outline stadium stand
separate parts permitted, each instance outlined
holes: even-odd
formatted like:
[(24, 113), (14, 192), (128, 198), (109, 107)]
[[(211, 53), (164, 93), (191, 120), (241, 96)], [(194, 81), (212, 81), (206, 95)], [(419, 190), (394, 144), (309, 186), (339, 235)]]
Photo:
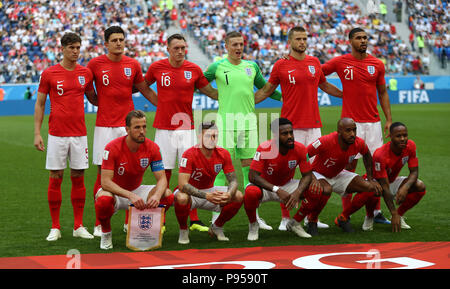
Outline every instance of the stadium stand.
[[(363, 14), (354, 1), (344, 0), (263, 1), (259, 0), (243, 1), (224, 0), (180, 1), (98, 1), (77, 0), (65, 2), (49, 0), (45, 1), (0, 1), (0, 83), (27, 83), (38, 82), (40, 74), (43, 70), (59, 61), (58, 40), (66, 30), (71, 30), (80, 34), (83, 40), (80, 64), (85, 65), (92, 58), (104, 53), (103, 40), (103, 29), (116, 23), (127, 30), (127, 55), (134, 57), (141, 63), (144, 72), (152, 62), (166, 57), (165, 42), (171, 27), (175, 25), (194, 39), (211, 61), (223, 56), (226, 52), (222, 41), (226, 33), (232, 30), (240, 30), (244, 35), (246, 43), (246, 57), (258, 63), (264, 75), (268, 75), (274, 62), (288, 52), (286, 42), (288, 29), (296, 24), (307, 27), (311, 34), (308, 54), (316, 56), (323, 63), (335, 56), (348, 53), (350, 49), (347, 39), (348, 31), (354, 26), (364, 27), (371, 37), (369, 52), (385, 62), (387, 74), (402, 75), (417, 73), (417, 47), (413, 48), (398, 35), (395, 24), (383, 21), (380, 13)], [(450, 54), (448, 24), (449, 14), (446, 1), (434, 0), (409, 1), (406, 6), (409, 26), (414, 37), (422, 35), (426, 45), (445, 67)], [(429, 55), (420, 55), (419, 73), (428, 74)], [(430, 4), (432, 9), (422, 9)]]

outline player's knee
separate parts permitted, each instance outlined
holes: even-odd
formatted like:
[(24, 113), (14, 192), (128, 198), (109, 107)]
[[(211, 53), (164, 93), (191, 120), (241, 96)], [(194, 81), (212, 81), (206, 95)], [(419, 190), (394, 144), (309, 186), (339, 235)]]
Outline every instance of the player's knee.
[(425, 192), (426, 188), (426, 187), (423, 181), (422, 181), (418, 179), (415, 184), (416, 190), (420, 192)]
[(256, 186), (252, 185), (248, 185), (245, 190), (245, 194), (243, 198), (246, 200), (259, 200), (262, 196), (262, 192), (260, 188)]
[(189, 195), (180, 191), (178, 191), (175, 195), (174, 199), (177, 204), (183, 205), (187, 205), (189, 202)]
[(323, 190), (322, 194), (327, 196), (331, 195), (332, 191), (332, 189), (331, 185), (327, 184), (322, 184)]
[(244, 199), (244, 196), (241, 191), (237, 190), (234, 196), (233, 201), (235, 202), (242, 203)]
[(50, 178), (56, 178), (60, 179), (63, 178), (64, 172), (64, 170), (51, 170), (50, 173)]

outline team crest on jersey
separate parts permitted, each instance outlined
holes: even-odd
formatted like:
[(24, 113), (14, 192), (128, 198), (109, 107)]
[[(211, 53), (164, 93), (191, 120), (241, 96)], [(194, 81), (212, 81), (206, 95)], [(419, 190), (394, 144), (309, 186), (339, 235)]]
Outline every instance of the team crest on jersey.
[(375, 66), (370, 66), (372, 65), (368, 66), (367, 67), (368, 72), (372, 75), (375, 73)]
[(409, 160), (409, 156), (406, 156), (402, 158), (402, 164), (405, 165)]
[(153, 215), (151, 214), (140, 214), (138, 220), (139, 220), (138, 223), (140, 229), (145, 230), (149, 230), (151, 227), (152, 229), (153, 219)]
[(252, 76), (252, 69), (250, 67), (246, 67), (245, 70), (245, 71), (248, 76)]
[(146, 168), (149, 164), (149, 159), (147, 158), (144, 158), (140, 159), (140, 164), (142, 168)]
[(184, 71), (184, 75), (186, 80), (191, 80), (192, 78), (192, 72), (190, 71)]
[(78, 76), (78, 78), (80, 85), (84, 86), (85, 84), (85, 77), (83, 76)]
[(381, 166), (380, 162), (375, 162), (375, 170), (377, 171), (381, 171)]
[(314, 77), (315, 74), (315, 66), (311, 65), (309, 65), (308, 68), (310, 72)]
[(125, 76), (130, 77), (132, 75), (132, 71), (131, 68), (127, 67), (126, 68), (125, 66), (124, 71)]
[(288, 164), (289, 169), (294, 169), (297, 165), (297, 161), (295, 160), (290, 160), (289, 159)]
[(219, 173), (222, 169), (222, 164), (215, 164), (214, 167), (215, 173)]

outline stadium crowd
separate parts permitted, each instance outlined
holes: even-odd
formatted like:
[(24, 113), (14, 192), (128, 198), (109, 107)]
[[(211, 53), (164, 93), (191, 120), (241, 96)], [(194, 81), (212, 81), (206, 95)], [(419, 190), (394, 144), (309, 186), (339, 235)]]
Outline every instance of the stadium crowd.
[(225, 33), (237, 27), (241, 27), (246, 39), (246, 48), (247, 58), (257, 61), (266, 76), (270, 73), (271, 65), (284, 54), (288, 53), (287, 38), (287, 33), (290, 27), (298, 25), (306, 27), (310, 33), (308, 54), (315, 56), (323, 63), (336, 56), (347, 53), (351, 50), (346, 36), (352, 27), (357, 26), (364, 28), (371, 35), (370, 43), (373, 48), (370, 53), (384, 61), (387, 74), (406, 74), (415, 72), (413, 62), (416, 58), (406, 43), (402, 41), (396, 31), (395, 25), (383, 21), (381, 14), (362, 15), (360, 8), (348, 0), (332, 0), (324, 1), (318, 0), (296, 1), (207, 1), (190, 1), (187, 11), (180, 14), (187, 19), (188, 27), (208, 55), (213, 58), (218, 57), (225, 53), (222, 41)]
[(437, 0), (407, 0), (406, 11), (408, 18), (407, 20), (408, 26), (411, 32), (410, 37), (411, 49), (414, 51), (418, 51), (421, 55), (427, 54), (424, 50), (426, 46), (429, 53), (435, 54), (439, 58), (442, 68), (446, 68), (447, 62), (450, 58), (450, 35), (449, 30), (450, 10), (449, 12), (447, 1)]
[[(51, 1), (0, 1), (0, 8), (0, 83), (24, 83), (37, 82), (42, 71), (61, 60), (57, 42), (64, 31), (71, 30), (81, 35), (83, 40), (80, 64), (86, 65), (88, 61), (104, 52), (102, 32), (104, 28), (117, 23), (127, 31), (127, 55), (136, 58), (141, 64), (144, 72), (152, 62), (167, 57), (164, 47), (167, 36), (166, 29), (175, 19), (182, 29), (192, 34), (204, 51), (212, 60), (225, 54), (223, 39), (227, 32), (238, 29), (245, 35), (247, 58), (257, 62), (266, 77), (270, 73), (273, 63), (283, 55), (288, 53), (287, 34), (289, 28), (298, 25), (305, 26), (311, 34), (308, 54), (315, 56), (323, 63), (336, 56), (347, 53), (351, 50), (346, 36), (352, 27), (359, 26), (365, 29), (371, 37), (370, 41), (371, 53), (385, 63), (387, 74), (400, 74), (417, 73), (415, 48), (402, 41), (396, 32), (395, 26), (382, 20), (380, 14), (363, 15), (358, 7), (348, 0), (263, 1), (259, 0), (245, 1), (221, 0), (187, 1), (173, 1), (170, 7), (164, 6), (165, 1), (146, 1), (147, 11), (136, 1), (119, 2), (78, 0), (69, 2)], [(427, 43), (439, 57), (449, 56), (448, 10), (445, 1), (435, 0), (423, 0), (421, 1), (407, 1), (408, 20), (413, 33), (424, 36)], [(421, 72), (426, 74), (430, 56), (423, 54), (421, 58)], [(432, 9), (421, 9), (431, 4)], [(172, 7), (179, 10), (174, 15)], [(426, 31), (433, 31), (431, 35)]]

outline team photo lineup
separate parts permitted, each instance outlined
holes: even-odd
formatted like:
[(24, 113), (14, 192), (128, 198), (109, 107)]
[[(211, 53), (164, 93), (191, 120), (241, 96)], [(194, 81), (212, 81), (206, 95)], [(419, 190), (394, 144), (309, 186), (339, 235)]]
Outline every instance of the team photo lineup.
[[(375, 232), (382, 227), (389, 231), (391, 242), (406, 232), (413, 240), (416, 223), (408, 221), (406, 215), (426, 202), (428, 181), (419, 175), (419, 145), (408, 121), (397, 117), (390, 101), (388, 75), (404, 70), (415, 74), (429, 73), (429, 62), (420, 63), (420, 68), (406, 64), (412, 58), (396, 38), (389, 38), (391, 28), (380, 12), (357, 21), (357, 8), (348, 0), (264, 1), (146, 1), (148, 17), (141, 8), (132, 11), (128, 2), (108, 4), (103, 1), (67, 1), (80, 17), (71, 19), (61, 8), (42, 9), (45, 1), (31, 1), (27, 11), (9, 1), (1, 1), (6, 14), (18, 12), (19, 23), (27, 13), (48, 14), (48, 28), (38, 42), (48, 45), (37, 63), (22, 76), (8, 75), (6, 82), (20, 79), (37, 84), (33, 118), (33, 135), (34, 155), (48, 174), (38, 207), (45, 207), (47, 231), (37, 238), (45, 245), (58, 244), (64, 237), (64, 231), (80, 241), (93, 244), (98, 252), (140, 250), (128, 244), (151, 241), (160, 249), (169, 241), (179, 250), (196, 248), (199, 237), (227, 246), (243, 236), (230, 224), (237, 215), (243, 214), (245, 238), (253, 246), (264, 246), (264, 238), (276, 231), (297, 238), (299, 243), (320, 237), (326, 239), (331, 229), (337, 227), (350, 243), (357, 232)], [(319, 91), (342, 102), (337, 117), (324, 121), (319, 104)], [(188, 41), (194, 35), (210, 62), (205, 68), (192, 58)], [(197, 94), (217, 103), (217, 110), (199, 111), (192, 104)], [(339, 29), (328, 23), (342, 5), (350, 7)], [(338, 201), (339, 211), (331, 221), (320, 219), (334, 197)], [(279, 107), (268, 112), (259, 110), (257, 105), (268, 101), (279, 103)], [(153, 110), (137, 109), (134, 100), (138, 93)], [(92, 129), (88, 124), (87, 103), (96, 108)], [(278, 217), (266, 222), (264, 209), (270, 204)], [(379, 47), (380, 41), (400, 44), (388, 51)], [(254, 25), (258, 11), (265, 17), (264, 25)], [(373, 26), (376, 21), (386, 30), (376, 36)], [(176, 232), (176, 240), (163, 238), (169, 232)], [(273, 24), (283, 16), (288, 19), (281, 26)], [(436, 29), (447, 36), (444, 25), (438, 24)], [(60, 28), (50, 17), (57, 17), (63, 24)], [(69, 202), (70, 212), (63, 212), (64, 202)], [(218, 22), (215, 29), (207, 28), (207, 23)], [(334, 85), (329, 76), (337, 78), (341, 85)], [(327, 45), (333, 41), (339, 44), (332, 49)], [(95, 170), (94, 181), (86, 175)], [(415, 1), (404, 1), (416, 9)], [(47, 0), (45, 5), (60, 5)], [(418, 15), (413, 24), (421, 24)], [(150, 236), (151, 227), (158, 236)], [(158, 222), (150, 216), (156, 212)], [(120, 222), (120, 231), (113, 223)]]

